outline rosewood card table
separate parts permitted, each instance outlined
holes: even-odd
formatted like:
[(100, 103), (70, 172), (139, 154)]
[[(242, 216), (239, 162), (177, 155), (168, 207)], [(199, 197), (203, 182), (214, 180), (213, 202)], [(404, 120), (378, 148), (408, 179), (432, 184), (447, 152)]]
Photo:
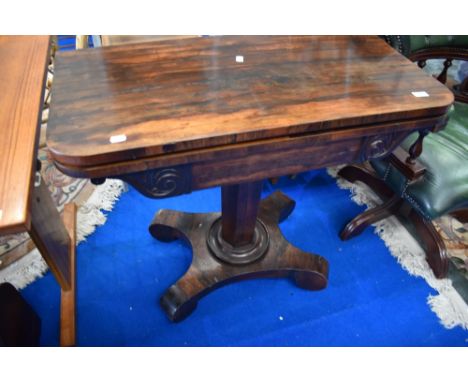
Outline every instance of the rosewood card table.
[(259, 277), (291, 277), (300, 288), (319, 290), (327, 286), (328, 262), (323, 257), (301, 251), (283, 237), (277, 224), (293, 211), (295, 202), (279, 191), (264, 199), (260, 198), (263, 179), (334, 165), (363, 161), (388, 155), (410, 132), (439, 129), (445, 125), (447, 111), (453, 100), (452, 93), (377, 37), (357, 37), (245, 36), (199, 38), (143, 43), (58, 53), (47, 140), (51, 155), (57, 167), (70, 176), (91, 178), (98, 183), (107, 178), (123, 179), (149, 198), (164, 198), (214, 186), (222, 186), (222, 213), (189, 213), (167, 210), (157, 212), (148, 230), (154, 237), (163, 241), (183, 239), (189, 242), (193, 250), (193, 261), (186, 274), (161, 297), (161, 305), (171, 320), (179, 321), (192, 312), (200, 298), (212, 290), (233, 281)]
[(0, 98), (0, 235), (17, 233), (27, 231), (57, 280), (61, 288), (61, 319), (60, 342), (64, 346), (74, 345), (75, 341), (75, 222), (76, 208), (74, 204), (66, 204), (63, 215), (63, 223), (46, 185), (40, 176), (37, 159), (37, 150), (40, 132), (40, 125), (49, 53), (50, 36), (0, 36), (0, 83), (1, 87)]

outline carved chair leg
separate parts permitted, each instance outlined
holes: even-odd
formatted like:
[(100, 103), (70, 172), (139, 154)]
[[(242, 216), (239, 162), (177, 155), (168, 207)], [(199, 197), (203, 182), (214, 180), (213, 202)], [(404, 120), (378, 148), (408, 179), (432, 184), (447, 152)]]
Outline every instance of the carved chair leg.
[[(346, 240), (359, 234), (369, 225), (389, 216), (395, 214), (399, 219), (412, 234), (424, 250), (426, 254), (426, 260), (437, 278), (445, 278), (448, 271), (448, 259), (445, 244), (434, 227), (431, 221), (426, 220), (406, 203), (389, 188), (385, 183), (363, 167), (351, 165), (353, 166), (346, 166), (339, 171), (338, 175), (353, 183), (358, 180), (369, 186), (385, 203), (379, 206), (369, 210), (359, 215), (346, 225), (339, 235), (342, 240)], [(456, 214), (457, 218), (466, 215), (466, 213)]]
[(396, 213), (403, 201), (399, 196), (395, 195), (382, 204), (366, 211), (360, 214), (348, 223), (340, 233), (340, 238), (343, 240), (347, 240), (362, 233), (364, 229), (370, 225), (390, 216)]
[(392, 197), (394, 194), (393, 190), (382, 180), (377, 177), (367, 169), (361, 166), (349, 165), (342, 168), (338, 173), (339, 176), (342, 177), (352, 183), (354, 183), (357, 181), (361, 181), (373, 190), (382, 200), (386, 200)]
[(400, 220), (413, 235), (425, 252), (427, 262), (433, 271), (435, 276), (440, 279), (446, 277), (449, 265), (449, 261), (446, 248), (444, 242), (431, 221), (425, 219), (413, 209), (408, 207), (409, 211), (402, 212), (400, 210), (397, 215)]

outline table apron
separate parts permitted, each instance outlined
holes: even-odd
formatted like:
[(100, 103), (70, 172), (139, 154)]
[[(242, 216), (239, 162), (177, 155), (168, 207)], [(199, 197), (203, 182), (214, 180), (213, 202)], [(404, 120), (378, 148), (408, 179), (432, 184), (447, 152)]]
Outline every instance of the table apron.
[(65, 173), (74, 176), (92, 178), (115, 178), (124, 180), (135, 187), (146, 196), (157, 198), (173, 196), (205, 188), (248, 182), (342, 164), (357, 163), (372, 159), (382, 158), (388, 155), (412, 132), (423, 130), (438, 130), (447, 123), (446, 115), (414, 121), (405, 121), (382, 125), (366, 126), (306, 135), (286, 137), (223, 147), (195, 152), (168, 154), (164, 156), (86, 168), (73, 168), (56, 163), (57, 167)]

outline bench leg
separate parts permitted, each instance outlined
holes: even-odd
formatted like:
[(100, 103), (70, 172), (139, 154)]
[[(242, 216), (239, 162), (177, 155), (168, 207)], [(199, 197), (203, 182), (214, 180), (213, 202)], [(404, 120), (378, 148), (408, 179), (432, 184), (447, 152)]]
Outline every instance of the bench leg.
[(76, 337), (76, 212), (77, 208), (75, 204), (73, 203), (65, 205), (63, 216), (63, 221), (71, 240), (70, 245), (70, 250), (71, 278), (70, 282), (71, 286), (69, 290), (61, 289), (61, 312), (60, 321), (61, 325), (60, 336), (60, 342), (61, 346), (74, 346), (76, 341), (75, 335)]
[(449, 259), (444, 241), (439, 234), (431, 221), (425, 219), (412, 208), (408, 205), (404, 205), (398, 212), (396, 216), (400, 221), (419, 243), (425, 252), (426, 259), (436, 278), (441, 279), (447, 276), (449, 265)]
[(39, 186), (34, 187), (30, 204), (30, 210), (31, 222), (29, 232), (34, 242), (60, 286), (62, 292), (61, 305), (61, 338), (60, 342), (62, 346), (72, 346), (75, 342), (75, 247), (76, 243), (75, 236), (75, 228), (76, 208), (73, 204), (65, 206), (63, 222), (45, 184), (42, 180)]

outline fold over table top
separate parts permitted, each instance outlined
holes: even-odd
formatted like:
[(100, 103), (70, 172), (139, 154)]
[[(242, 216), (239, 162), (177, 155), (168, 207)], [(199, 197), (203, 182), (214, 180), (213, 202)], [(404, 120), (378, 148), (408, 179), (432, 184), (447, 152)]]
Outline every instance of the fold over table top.
[(51, 110), (48, 127), (48, 145), (55, 160), (63, 166), (92, 166), (197, 149), (208, 149), (231, 144), (299, 134), (328, 131), (366, 125), (443, 115), (453, 101), (452, 93), (376, 36), (230, 36), (226, 37), (203, 37), (63, 52), (57, 53)]
[(0, 234), (24, 231), (29, 223), (28, 206), (34, 171), (40, 120), (43, 100), (43, 94), (49, 51), (49, 36), (0, 36), (0, 83), (1, 87), (0, 96)]

